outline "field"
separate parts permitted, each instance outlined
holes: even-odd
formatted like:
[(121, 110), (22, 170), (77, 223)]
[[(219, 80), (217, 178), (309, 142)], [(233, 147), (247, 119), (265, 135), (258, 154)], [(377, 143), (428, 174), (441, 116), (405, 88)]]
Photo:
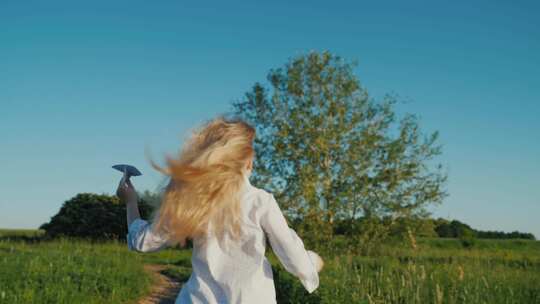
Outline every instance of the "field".
[[(307, 294), (297, 280), (284, 271), (270, 252), (269, 257), (275, 267), (274, 274), (279, 303), (540, 303), (540, 242), (516, 240), (492, 241), (478, 240), (472, 248), (464, 249), (459, 241), (448, 239), (420, 239), (416, 249), (387, 246), (373, 256), (357, 256), (336, 254), (323, 256), (326, 263), (325, 268), (320, 275), (320, 287), (314, 294)], [(163, 274), (183, 282), (190, 276), (190, 250), (169, 249), (158, 253), (142, 254), (128, 252), (125, 245), (117, 242), (95, 243), (73, 240), (37, 241), (40, 232), (30, 231), (0, 231), (0, 303), (135, 303), (151, 291), (152, 278), (144, 269), (144, 265), (164, 265)]]

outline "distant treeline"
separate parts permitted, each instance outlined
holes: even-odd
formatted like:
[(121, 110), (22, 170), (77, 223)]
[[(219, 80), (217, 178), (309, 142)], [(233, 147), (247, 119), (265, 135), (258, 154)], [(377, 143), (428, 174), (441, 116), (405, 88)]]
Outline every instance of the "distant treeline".
[[(48, 223), (43, 224), (40, 228), (46, 231), (46, 237), (67, 236), (96, 239), (123, 239), (127, 233), (126, 228), (125, 205), (119, 202), (116, 196), (88, 193), (80, 193), (64, 203), (57, 214), (53, 216)], [(388, 217), (383, 218), (373, 217), (361, 217), (354, 219), (346, 219), (336, 220), (332, 225), (334, 235), (345, 235), (352, 236), (365, 235), (369, 239), (381, 234), (392, 236), (402, 235), (410, 232), (419, 237), (463, 238), (504, 239), (522, 239), (535, 240), (535, 236), (531, 233), (515, 232), (486, 231), (476, 230), (466, 224), (456, 220), (421, 218), (404, 218), (392, 219)], [(159, 203), (159, 195), (146, 191), (140, 194), (139, 207), (143, 218), (149, 218), (152, 211)], [(301, 231), (302, 220), (291, 219), (292, 227)]]
[(531, 233), (527, 233), (516, 231), (507, 233), (502, 231), (486, 231), (478, 230), (474, 229), (468, 225), (457, 220), (450, 221), (440, 218), (433, 221), (435, 225), (435, 231), (439, 237), (458, 238), (469, 236), (474, 236), (478, 238), (487, 239), (524, 239), (535, 240), (535, 236)]
[(377, 223), (384, 227), (388, 227), (387, 231), (389, 235), (400, 235), (405, 231), (409, 230), (415, 235), (421, 237), (438, 238), (469, 238), (492, 239), (519, 239), (536, 240), (535, 236), (531, 233), (517, 232), (487, 231), (477, 230), (466, 224), (457, 220), (449, 220), (441, 218), (436, 219), (428, 218), (413, 218), (392, 220), (389, 218), (382, 219), (361, 217), (356, 219), (337, 220), (334, 224), (334, 234), (341, 235), (353, 235), (364, 232), (373, 228), (373, 222)]

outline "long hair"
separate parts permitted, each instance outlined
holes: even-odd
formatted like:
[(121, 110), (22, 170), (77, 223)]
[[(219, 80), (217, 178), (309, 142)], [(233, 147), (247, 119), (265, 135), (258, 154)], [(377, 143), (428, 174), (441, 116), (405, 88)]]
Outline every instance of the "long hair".
[(247, 165), (254, 155), (253, 142), (255, 135), (255, 129), (243, 121), (221, 118), (217, 118), (207, 123), (194, 132), (191, 137), (185, 144), (177, 159), (167, 157), (167, 166), (162, 168), (152, 162), (153, 167), (169, 176), (170, 180), (165, 190), (160, 207), (154, 216), (154, 230), (166, 233), (171, 243), (184, 245), (187, 239), (193, 239), (212, 232), (221, 239), (225, 233), (229, 232), (232, 238), (238, 238), (242, 235), (241, 222), (241, 204), (239, 195), (241, 189), (244, 184)]

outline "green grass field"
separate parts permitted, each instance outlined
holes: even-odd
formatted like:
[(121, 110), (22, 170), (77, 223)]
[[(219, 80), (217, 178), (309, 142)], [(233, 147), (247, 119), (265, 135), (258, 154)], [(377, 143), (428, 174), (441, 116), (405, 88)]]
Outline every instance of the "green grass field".
[(136, 299), (148, 292), (151, 280), (143, 271), (141, 257), (126, 250), (118, 243), (98, 244), (77, 241), (60, 240), (60, 241), (37, 243), (27, 243), (20, 241), (0, 241), (0, 303), (127, 303)]
[[(528, 303), (540, 303), (540, 242), (516, 240), (494, 241), (478, 240), (472, 249), (464, 249), (458, 240), (436, 239), (419, 240), (417, 249), (390, 247), (384, 248), (374, 256), (359, 256), (343, 255), (323, 256), (326, 264), (320, 275), (320, 287), (314, 294), (307, 294), (299, 282), (280, 267), (275, 256), (268, 254), (275, 267), (274, 274), (279, 303)], [(36, 237), (36, 231), (0, 231), (0, 303), (134, 303), (150, 291), (151, 278), (143, 269), (143, 264), (161, 264), (167, 266), (166, 274), (182, 281), (186, 280), (191, 272), (190, 251), (173, 249), (151, 254), (139, 254), (127, 251), (125, 244), (115, 242), (97, 243), (69, 240), (60, 240), (44, 242), (29, 241), (21, 237)]]

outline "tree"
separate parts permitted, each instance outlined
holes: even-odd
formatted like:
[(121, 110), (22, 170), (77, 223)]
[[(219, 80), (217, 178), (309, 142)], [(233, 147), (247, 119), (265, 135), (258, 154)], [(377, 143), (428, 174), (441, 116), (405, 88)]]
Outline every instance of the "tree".
[(443, 219), (438, 219), (436, 222), (435, 232), (436, 231), (439, 237), (456, 238), (466, 237), (476, 234), (475, 230), (468, 225), (457, 220), (453, 220), (449, 222)]
[(139, 192), (139, 196), (140, 200), (152, 207), (153, 210), (156, 210), (160, 207), (163, 196), (163, 191), (159, 191), (153, 192), (154, 191), (145, 190), (144, 192), (140, 193)]
[(534, 234), (515, 231), (510, 233), (506, 233), (502, 231), (487, 231), (477, 230), (472, 228), (468, 225), (457, 220), (450, 221), (440, 218), (435, 220), (434, 219), (435, 231), (439, 237), (456, 238), (469, 237), (473, 235), (478, 238), (483, 239), (522, 239), (535, 240)]
[[(77, 237), (96, 239), (124, 239), (127, 233), (126, 212), (125, 204), (121, 203), (117, 197), (103, 194), (84, 193), (80, 193), (64, 203), (57, 214), (52, 217), (50, 222), (44, 224), (39, 228), (45, 230), (48, 237), (56, 237), (60, 236)], [(139, 207), (142, 217), (147, 218), (153, 210), (144, 200), (139, 200)]]
[(293, 58), (283, 67), (271, 70), (267, 76), (268, 84), (256, 83), (243, 99), (233, 104), (235, 115), (242, 117), (257, 129), (257, 137), (255, 141), (256, 159), (253, 178), (254, 183), (273, 192), (290, 218), (301, 218), (303, 227), (319, 232), (331, 231), (334, 221), (345, 218), (352, 219), (362, 216), (367, 218), (388, 216), (394, 218), (425, 215), (427, 206), (434, 203), (440, 203), (445, 195), (443, 185), (446, 179), (441, 166), (431, 164), (432, 159), (441, 153), (441, 147), (437, 144), (438, 132), (424, 136), (420, 130), (417, 117), (408, 113), (399, 120), (393, 108), (398, 100), (388, 94), (381, 102), (374, 101), (353, 73), (354, 65), (328, 52), (313, 52)]

